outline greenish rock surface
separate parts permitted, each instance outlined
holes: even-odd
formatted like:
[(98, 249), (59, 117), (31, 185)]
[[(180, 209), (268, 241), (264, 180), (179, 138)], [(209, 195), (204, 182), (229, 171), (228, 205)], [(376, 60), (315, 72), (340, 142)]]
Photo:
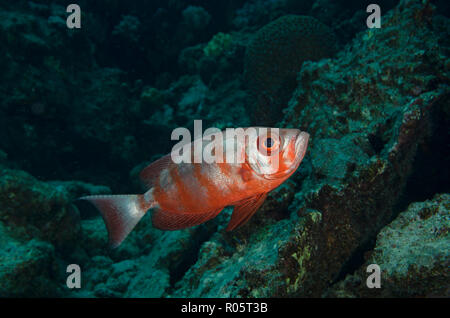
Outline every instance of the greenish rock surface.
[[(422, 297), (449, 296), (450, 266), (450, 257), (449, 253), (450, 241), (449, 231), (450, 227), (450, 196), (446, 194), (438, 194), (433, 199), (422, 202), (413, 203), (392, 222), (381, 230), (377, 237), (376, 244), (373, 250), (368, 253), (365, 263), (356, 272), (330, 288), (326, 295), (333, 297)], [(366, 281), (369, 275), (365, 269), (371, 264), (377, 264), (381, 271), (381, 288), (367, 288)]]

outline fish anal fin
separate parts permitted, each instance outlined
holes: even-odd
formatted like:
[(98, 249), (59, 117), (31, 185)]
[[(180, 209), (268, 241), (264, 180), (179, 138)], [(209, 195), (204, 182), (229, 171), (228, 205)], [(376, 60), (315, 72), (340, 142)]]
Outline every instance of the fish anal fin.
[(155, 179), (159, 178), (161, 171), (169, 166), (171, 159), (170, 155), (167, 155), (153, 162), (146, 167), (140, 172), (139, 176), (141, 181), (143, 185), (149, 189), (153, 186), (154, 182)]
[(190, 227), (201, 224), (217, 216), (223, 209), (223, 207), (216, 210), (210, 211), (203, 213), (180, 213), (167, 211), (157, 208), (152, 215), (152, 222), (154, 227), (158, 229), (165, 230), (178, 230)]
[(228, 232), (246, 223), (254, 214), (258, 210), (265, 200), (268, 194), (267, 192), (265, 193), (261, 193), (243, 200), (236, 204), (230, 220), (226, 229)]

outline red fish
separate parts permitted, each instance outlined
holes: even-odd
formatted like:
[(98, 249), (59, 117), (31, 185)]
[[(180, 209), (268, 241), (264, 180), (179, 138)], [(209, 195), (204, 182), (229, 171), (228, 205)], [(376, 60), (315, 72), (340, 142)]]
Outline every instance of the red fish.
[(240, 149), (243, 157), (241, 162), (205, 163), (174, 163), (170, 154), (154, 162), (142, 170), (140, 177), (149, 190), (141, 195), (100, 195), (81, 197), (95, 205), (101, 213), (108, 229), (110, 246), (117, 247), (121, 243), (150, 208), (156, 209), (152, 214), (153, 227), (164, 230), (177, 230), (201, 224), (215, 217), (227, 206), (235, 207), (226, 230), (232, 230), (247, 222), (263, 203), (269, 192), (279, 186), (294, 173), (305, 155), (309, 137), (307, 133), (295, 129), (253, 128), (245, 128), (256, 130), (256, 138), (247, 138), (237, 141), (233, 139), (231, 148), (228, 138), (224, 143), (224, 156), (232, 149)]

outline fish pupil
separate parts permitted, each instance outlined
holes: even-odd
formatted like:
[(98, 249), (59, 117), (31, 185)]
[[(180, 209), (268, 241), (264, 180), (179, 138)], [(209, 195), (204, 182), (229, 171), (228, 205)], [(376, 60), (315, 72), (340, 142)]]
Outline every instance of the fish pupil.
[(265, 141), (265, 145), (267, 148), (271, 148), (273, 145), (273, 139), (269, 137), (269, 139), (268, 137)]

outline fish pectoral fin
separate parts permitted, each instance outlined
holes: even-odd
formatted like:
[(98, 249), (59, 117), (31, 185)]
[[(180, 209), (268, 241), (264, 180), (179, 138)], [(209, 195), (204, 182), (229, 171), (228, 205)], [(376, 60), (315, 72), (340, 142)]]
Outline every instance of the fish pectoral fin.
[(139, 175), (142, 184), (148, 189), (152, 187), (155, 179), (159, 178), (161, 171), (169, 166), (171, 159), (170, 155), (167, 155), (157, 160), (150, 164), (141, 171)]
[(222, 211), (224, 207), (216, 210), (210, 211), (203, 213), (180, 213), (167, 211), (160, 209), (156, 208), (154, 213), (152, 215), (152, 223), (155, 228), (163, 230), (177, 230), (186, 228), (201, 224), (215, 217)]
[(263, 203), (267, 197), (268, 193), (266, 191), (265, 193), (261, 193), (254, 196), (248, 198), (239, 202), (235, 207), (228, 225), (226, 229), (228, 232), (246, 223), (253, 215), (259, 208)]

